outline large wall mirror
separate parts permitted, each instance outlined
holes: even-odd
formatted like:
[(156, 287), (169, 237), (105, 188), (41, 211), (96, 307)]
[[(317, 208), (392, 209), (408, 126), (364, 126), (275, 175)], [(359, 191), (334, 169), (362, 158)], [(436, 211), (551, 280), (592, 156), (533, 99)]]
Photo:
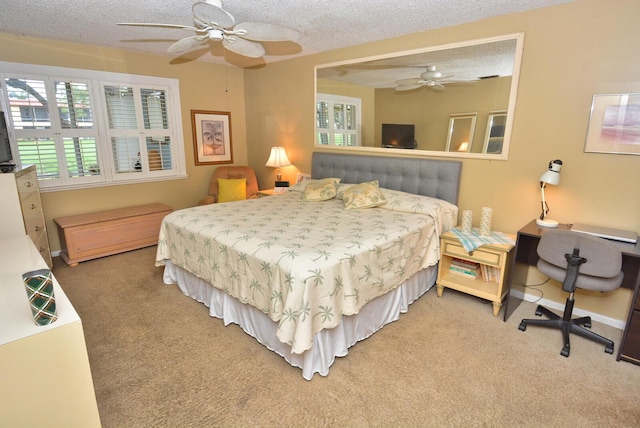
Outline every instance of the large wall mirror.
[[(316, 147), (335, 148), (360, 151), (412, 150), (414, 155), (507, 159), (514, 113), (524, 35), (518, 33), (501, 36), (363, 58), (316, 66)], [(383, 129), (403, 129), (407, 135), (388, 141)], [(459, 131), (461, 125), (469, 141), (452, 142), (452, 131)]]

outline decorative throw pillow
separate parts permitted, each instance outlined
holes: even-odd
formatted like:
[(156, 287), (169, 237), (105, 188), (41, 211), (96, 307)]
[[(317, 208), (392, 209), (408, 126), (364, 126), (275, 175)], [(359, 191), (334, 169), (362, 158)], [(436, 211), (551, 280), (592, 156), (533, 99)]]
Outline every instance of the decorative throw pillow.
[(319, 180), (312, 179), (308, 179), (299, 182), (289, 187), (289, 191), (300, 192), (304, 192), (305, 189), (308, 184), (318, 181)]
[(300, 201), (325, 201), (333, 198), (337, 195), (338, 184), (340, 180), (339, 178), (325, 178), (308, 183), (303, 191)]
[(365, 183), (361, 183), (345, 190), (343, 194), (343, 198), (344, 209), (349, 210), (362, 208), (375, 207), (384, 204), (386, 200), (379, 188), (377, 184)]
[[(338, 187), (338, 191), (336, 196), (336, 200), (337, 199), (343, 200), (344, 191), (349, 188), (354, 186), (357, 184), (353, 184), (341, 183)], [(372, 181), (364, 182), (359, 184), (371, 184), (377, 187), (379, 186), (379, 184), (378, 180), (374, 180)]]
[(219, 178), (218, 181), (218, 203), (242, 200), (246, 200), (246, 178), (228, 179)]

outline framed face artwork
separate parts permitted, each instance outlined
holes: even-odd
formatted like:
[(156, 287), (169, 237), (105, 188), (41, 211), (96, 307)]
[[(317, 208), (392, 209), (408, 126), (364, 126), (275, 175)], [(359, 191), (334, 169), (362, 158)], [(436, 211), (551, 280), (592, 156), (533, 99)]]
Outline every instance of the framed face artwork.
[(194, 150), (195, 165), (229, 164), (233, 162), (232, 146), (231, 123), (230, 112), (223, 112), (196, 110), (191, 110)]

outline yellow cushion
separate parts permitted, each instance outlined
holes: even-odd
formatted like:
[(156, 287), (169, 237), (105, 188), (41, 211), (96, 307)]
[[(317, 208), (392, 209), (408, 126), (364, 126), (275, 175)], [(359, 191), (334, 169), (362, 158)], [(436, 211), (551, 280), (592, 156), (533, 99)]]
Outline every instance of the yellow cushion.
[(333, 198), (336, 196), (338, 188), (339, 178), (324, 178), (326, 179), (314, 180), (306, 180), (310, 181), (305, 187), (300, 200), (303, 201), (325, 201)]
[(219, 192), (218, 195), (218, 203), (242, 200), (246, 200), (246, 178), (228, 179), (219, 178), (218, 181)]
[(382, 194), (377, 184), (369, 183), (363, 183), (347, 188), (343, 193), (343, 199), (342, 197), (344, 208), (347, 210), (372, 207), (378, 206), (383, 204), (387, 201)]

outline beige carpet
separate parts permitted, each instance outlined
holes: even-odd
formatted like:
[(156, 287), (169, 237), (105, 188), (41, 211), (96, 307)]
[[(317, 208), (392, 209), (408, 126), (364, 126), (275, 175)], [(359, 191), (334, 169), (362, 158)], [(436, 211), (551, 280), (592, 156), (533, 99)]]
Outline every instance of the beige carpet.
[[(351, 349), (348, 356), (336, 360), (328, 377), (315, 376), (310, 382), (303, 379), (300, 372), (233, 325), (225, 328), (221, 321), (209, 317), (206, 307), (181, 294), (176, 286), (162, 284), (162, 269), (154, 267), (155, 247), (83, 263), (71, 269), (56, 257), (54, 272), (82, 318), (100, 414), (104, 427), (326, 426), (425, 426), (503, 427), (511, 426), (640, 427), (640, 366), (618, 361), (597, 344), (573, 336), (571, 357), (560, 357), (561, 332), (529, 327), (525, 333), (516, 329), (521, 317), (533, 317), (534, 304), (523, 303), (507, 323), (492, 316), (490, 303), (449, 290), (437, 299), (435, 288), (414, 303), (407, 314)], [(619, 343), (621, 331), (594, 322), (593, 330)]]

